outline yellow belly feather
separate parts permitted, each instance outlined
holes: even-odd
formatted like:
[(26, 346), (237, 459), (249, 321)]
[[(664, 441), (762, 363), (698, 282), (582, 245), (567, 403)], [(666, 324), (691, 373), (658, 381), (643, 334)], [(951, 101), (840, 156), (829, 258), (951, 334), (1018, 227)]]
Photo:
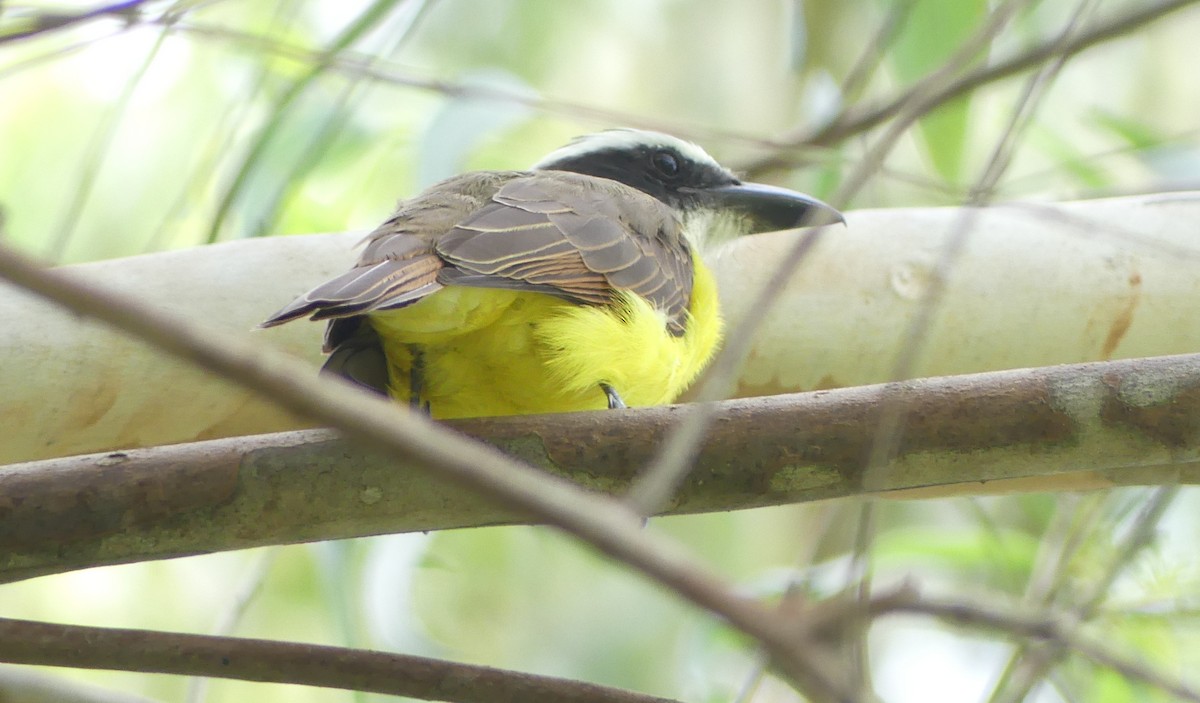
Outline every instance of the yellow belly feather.
[(696, 257), (687, 331), (681, 338), (669, 335), (662, 316), (644, 299), (627, 293), (613, 306), (581, 306), (544, 294), (480, 288), (448, 287), (408, 307), (370, 315), (370, 320), (384, 341), (392, 397), (408, 403), (413, 344), (421, 347), (424, 367), (422, 396), (436, 418), (542, 413), (606, 408), (607, 400), (599, 384), (609, 383), (631, 407), (670, 403), (696, 378), (711, 356), (719, 340), (722, 328), (714, 279)]

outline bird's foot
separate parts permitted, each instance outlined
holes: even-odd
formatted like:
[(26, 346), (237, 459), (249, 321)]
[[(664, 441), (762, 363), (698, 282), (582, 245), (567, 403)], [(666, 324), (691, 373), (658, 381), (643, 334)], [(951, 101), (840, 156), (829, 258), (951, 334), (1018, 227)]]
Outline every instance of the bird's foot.
[(605, 383), (601, 383), (600, 385), (606, 396), (609, 409), (625, 409), (627, 406), (615, 389)]

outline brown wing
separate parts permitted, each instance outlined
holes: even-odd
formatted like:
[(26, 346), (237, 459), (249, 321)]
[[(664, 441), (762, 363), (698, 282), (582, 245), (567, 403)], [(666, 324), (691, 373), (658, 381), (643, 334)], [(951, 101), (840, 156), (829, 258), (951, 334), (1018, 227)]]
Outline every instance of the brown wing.
[(488, 204), (437, 239), (436, 252), (450, 265), (438, 274), (442, 284), (537, 290), (586, 304), (610, 303), (616, 291), (630, 290), (665, 312), (671, 332), (682, 335), (692, 282), (690, 253), (678, 221), (669, 208), (656, 199), (614, 181), (564, 172), (536, 173), (505, 183)]
[[(446, 264), (435, 253), (433, 245), (436, 237), (488, 203), (504, 181), (520, 176), (520, 172), (480, 172), (462, 175), (437, 184), (416, 197), (401, 203), (395, 214), (363, 239), (366, 246), (352, 269), (312, 289), (269, 317), (261, 326), (269, 327), (307, 316), (314, 320), (347, 318), (375, 310), (402, 307), (439, 290), (442, 286), (437, 280), (438, 271)], [(327, 333), (327, 349), (337, 344), (342, 330), (351, 330), (356, 325), (331, 325)]]
[(310, 314), (312, 319), (334, 319), (327, 333), (327, 348), (334, 347), (358, 326), (338, 319), (406, 306), (450, 284), (538, 291), (586, 304), (610, 303), (616, 291), (629, 290), (645, 298), (666, 314), (670, 331), (682, 335), (692, 282), (691, 259), (677, 219), (666, 205), (634, 189), (612, 181), (568, 172), (489, 172), (469, 174), (439, 184), (401, 206), (395, 215), (367, 237), (367, 245), (355, 268), (305, 294), (262, 324), (268, 327)]

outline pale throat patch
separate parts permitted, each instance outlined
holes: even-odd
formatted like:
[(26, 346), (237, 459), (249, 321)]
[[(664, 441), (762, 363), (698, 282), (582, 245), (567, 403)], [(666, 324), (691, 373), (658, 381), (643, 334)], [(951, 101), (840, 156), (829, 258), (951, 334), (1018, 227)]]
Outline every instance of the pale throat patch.
[(749, 223), (745, 215), (729, 210), (719, 211), (708, 209), (700, 209), (684, 213), (682, 218), (683, 234), (698, 254), (702, 257), (729, 241), (745, 234), (749, 229)]

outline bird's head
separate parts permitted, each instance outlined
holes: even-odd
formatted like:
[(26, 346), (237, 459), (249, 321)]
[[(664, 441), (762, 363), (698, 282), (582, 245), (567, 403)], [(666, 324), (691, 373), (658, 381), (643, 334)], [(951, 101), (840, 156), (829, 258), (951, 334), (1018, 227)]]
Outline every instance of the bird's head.
[(684, 231), (691, 243), (701, 249), (741, 235), (800, 227), (830, 224), (844, 221), (840, 212), (821, 201), (801, 193), (773, 186), (743, 182), (696, 144), (663, 133), (630, 129), (616, 129), (583, 136), (554, 151), (532, 167), (538, 170), (560, 170), (614, 180), (639, 190), (666, 204), (678, 213), (684, 225)]

